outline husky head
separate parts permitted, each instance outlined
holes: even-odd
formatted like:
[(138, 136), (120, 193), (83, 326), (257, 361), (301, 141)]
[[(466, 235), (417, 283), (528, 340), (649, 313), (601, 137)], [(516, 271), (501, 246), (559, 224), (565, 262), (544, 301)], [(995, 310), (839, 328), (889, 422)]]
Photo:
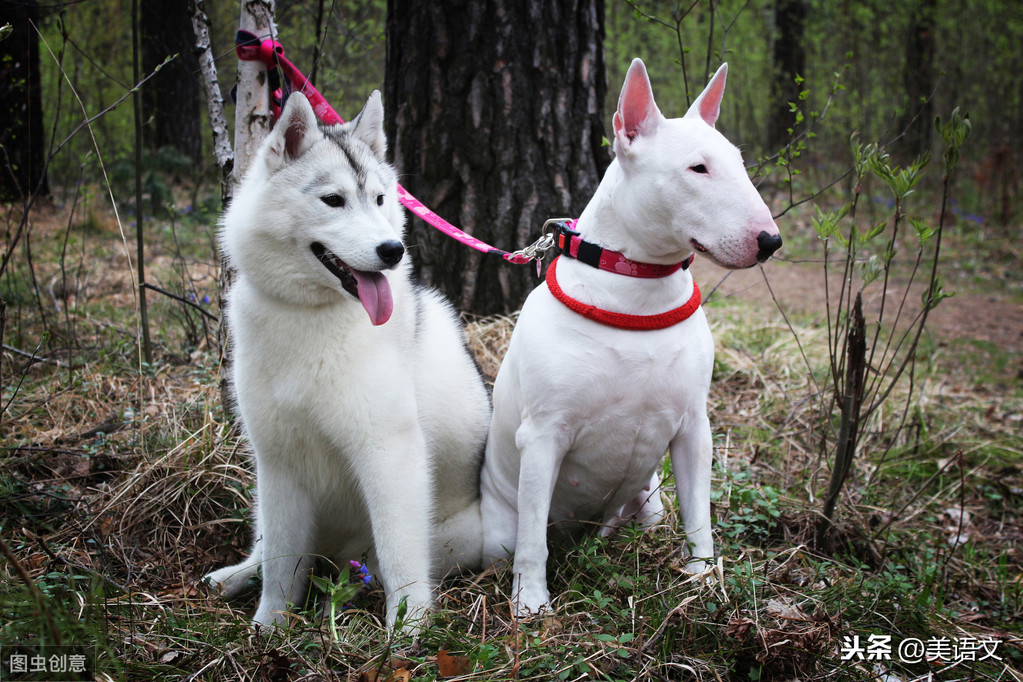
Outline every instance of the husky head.
[(746, 173), (739, 150), (713, 127), (719, 114), (728, 65), (722, 65), (682, 119), (666, 119), (657, 108), (643, 61), (635, 59), (628, 71), (613, 121), (615, 158), (620, 166), (619, 184), (613, 188), (613, 210), (630, 235), (628, 239), (654, 261), (680, 260), (696, 250), (725, 268), (745, 268), (767, 260), (782, 242), (770, 212)]
[(320, 126), (306, 97), (299, 93), (291, 95), (279, 121), (262, 146), (225, 216), (222, 240), (231, 264), (261, 292), (293, 304), (322, 305), (338, 301), (338, 297), (360, 302), (374, 325), (386, 323), (393, 309), (391, 289), (385, 271), (396, 268), (403, 259), (404, 216), (397, 200), (396, 172), (385, 161), (386, 143), (383, 131), (383, 110), (379, 92), (374, 91), (359, 116), (344, 125)]

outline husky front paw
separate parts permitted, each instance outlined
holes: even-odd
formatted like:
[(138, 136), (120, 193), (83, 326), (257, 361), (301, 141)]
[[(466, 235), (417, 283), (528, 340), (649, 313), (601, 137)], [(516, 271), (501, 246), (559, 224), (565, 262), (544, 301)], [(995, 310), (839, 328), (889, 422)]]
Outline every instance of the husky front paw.
[(387, 598), (387, 622), (388, 628), (398, 631), (401, 635), (417, 637), (424, 626), (426, 619), (433, 606), (433, 597), (431, 591), (419, 589), (401, 595), (393, 594)]
[(286, 628), (289, 624), (289, 616), (285, 605), (276, 605), (268, 604), (265, 598), (260, 600), (260, 604), (253, 618), (253, 625), (259, 626), (267, 633), (271, 633), (281, 629)]
[(254, 588), (255, 586), (256, 567), (243, 564), (230, 566), (211, 572), (201, 579), (202, 583), (213, 590), (223, 598), (230, 600)]

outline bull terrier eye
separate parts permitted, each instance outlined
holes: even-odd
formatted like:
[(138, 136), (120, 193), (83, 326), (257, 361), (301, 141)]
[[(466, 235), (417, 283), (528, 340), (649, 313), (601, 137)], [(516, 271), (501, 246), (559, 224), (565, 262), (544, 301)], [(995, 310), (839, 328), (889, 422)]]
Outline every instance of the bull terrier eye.
[(700, 174), (708, 174), (708, 168), (703, 164), (697, 164), (690, 167), (690, 170)]
[(376, 202), (378, 206), (383, 206), (384, 202), (384, 196), (383, 194), (379, 194), (376, 199)]
[(346, 201), (344, 197), (334, 193), (320, 197), (321, 201), (328, 206), (334, 208), (341, 208), (346, 205)]

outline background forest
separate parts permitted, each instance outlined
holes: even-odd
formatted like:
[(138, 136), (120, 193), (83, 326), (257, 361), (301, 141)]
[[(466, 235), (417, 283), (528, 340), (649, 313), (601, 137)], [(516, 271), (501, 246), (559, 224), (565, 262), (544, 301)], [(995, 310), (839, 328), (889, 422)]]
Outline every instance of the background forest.
[[(2, 252), (0, 291), (0, 679), (12, 679), (10, 652), (82, 651), (99, 679), (608, 680), (744, 679), (1023, 680), (1023, 363), (1023, 279), (1019, 278), (1023, 135), (1023, 7), (1018, 1), (736, 0), (436, 3), (395, 0), (277, 0), (274, 21), (285, 50), (345, 119), (357, 113), (371, 90), (383, 90), (392, 152), (405, 184), (451, 221), (506, 248), (521, 248), (538, 235), (543, 219), (578, 211), (611, 156), (604, 141), (627, 65), (637, 55), (646, 61), (660, 109), (679, 116), (722, 60), (730, 65), (719, 129), (741, 147), (752, 177), (774, 211), (786, 246), (764, 267), (730, 274), (698, 259), (694, 266), (718, 345), (710, 417), (715, 429), (714, 515), (721, 560), (716, 581), (704, 586), (685, 576), (677, 518), (649, 532), (579, 540), (552, 552), (551, 591), (562, 595), (553, 617), (516, 623), (509, 610), (507, 568), (445, 583), (433, 624), (418, 643), (393, 638), (382, 628), (382, 593), (347, 574), (319, 582), (288, 637), (254, 637), (247, 626), (254, 602), (225, 603), (207, 594), (197, 577), (246, 553), (253, 478), (223, 392), (218, 300), (223, 278), (214, 238), (224, 196), (191, 26), (196, 5), (209, 15), (211, 48), (231, 122), (237, 67), (233, 43), (241, 3), (174, 0), (0, 3), (0, 169)], [(465, 254), (410, 218), (409, 241), (422, 278), (443, 289), (465, 313), (471, 345), (485, 373), (494, 376), (534, 270)], [(570, 152), (585, 165), (544, 155), (546, 95), (519, 93), (508, 122), (493, 120), (493, 165), (454, 167), (460, 137), (480, 147), (464, 123), (461, 79), (490, 69), (489, 45), (540, 61), (515, 60), (507, 67), (554, 98), (563, 91), (592, 101), (590, 146)], [(431, 65), (446, 82), (445, 119), (415, 119), (416, 89), (430, 83), (407, 59)], [(532, 209), (501, 218), (485, 196), (496, 183), (540, 193)], [(567, 52), (590, 59), (592, 80), (580, 82), (555, 60)], [(562, 188), (554, 180), (567, 162), (578, 176)], [(432, 148), (411, 149), (412, 130)]]

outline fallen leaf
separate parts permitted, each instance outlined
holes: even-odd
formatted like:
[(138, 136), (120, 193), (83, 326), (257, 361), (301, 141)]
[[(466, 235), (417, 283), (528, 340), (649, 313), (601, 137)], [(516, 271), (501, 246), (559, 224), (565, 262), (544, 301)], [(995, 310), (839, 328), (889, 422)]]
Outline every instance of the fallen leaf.
[(766, 614), (787, 620), (804, 621), (810, 621), (811, 619), (807, 617), (797, 605), (792, 605), (786, 601), (771, 599), (767, 603)]
[(749, 631), (755, 626), (755, 622), (748, 618), (735, 616), (730, 618), (727, 624), (725, 631), (726, 635), (739, 639), (744, 638)]
[(383, 665), (383, 669), (380, 669), (380, 662), (372, 662), (366, 665), (364, 669), (360, 670), (356, 682), (409, 682), (412, 678), (412, 674), (406, 667), (409, 663), (399, 658), (392, 658), (388, 664)]
[(453, 655), (449, 654), (447, 650), (441, 649), (437, 651), (437, 663), (438, 673), (440, 677), (453, 677), (466, 674), (470, 669), (470, 662), (466, 657)]
[(404, 668), (400, 668), (391, 672), (386, 679), (386, 682), (409, 682), (411, 679), (411, 672)]

